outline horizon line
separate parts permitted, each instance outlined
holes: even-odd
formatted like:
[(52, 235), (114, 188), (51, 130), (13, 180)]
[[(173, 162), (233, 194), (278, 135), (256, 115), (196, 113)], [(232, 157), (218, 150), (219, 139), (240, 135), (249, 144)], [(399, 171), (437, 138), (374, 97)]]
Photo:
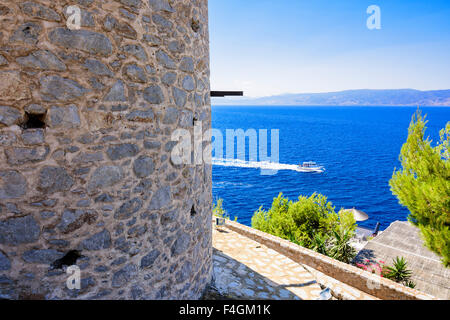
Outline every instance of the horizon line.
[[(446, 91), (450, 91), (450, 88), (446, 89), (439, 89), (425, 90), (409, 88), (387, 89), (373, 89), (364, 88), (360, 89), (349, 89), (334, 91), (312, 92), (300, 92), (294, 93), (290, 92), (286, 93), (275, 94), (264, 96), (246, 96), (244, 91), (244, 97), (226, 97), (229, 99), (235, 100), (245, 98), (254, 99), (258, 99), (274, 97), (282, 96), (295, 95), (308, 95), (321, 94), (338, 93), (354, 91), (404, 91), (408, 90), (410, 91), (427, 92)], [(216, 97), (212, 97), (212, 99), (216, 99)]]

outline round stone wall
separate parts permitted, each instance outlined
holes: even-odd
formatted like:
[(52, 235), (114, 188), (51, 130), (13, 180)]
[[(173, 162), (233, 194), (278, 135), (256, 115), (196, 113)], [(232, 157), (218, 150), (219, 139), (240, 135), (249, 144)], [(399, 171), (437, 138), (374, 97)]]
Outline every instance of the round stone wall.
[[(205, 164), (177, 165), (172, 162), (171, 152), (176, 144), (171, 138), (173, 132), (182, 127), (193, 135), (196, 123), (201, 123), (204, 132), (211, 127), (209, 73), (209, 49), (207, 0), (88, 0), (32, 1), (0, 0), (0, 299), (195, 299), (200, 297), (211, 278), (211, 166)], [(66, 281), (76, 285), (70, 265), (79, 266), (81, 289), (70, 289)], [(78, 11), (80, 28), (76, 29)]]

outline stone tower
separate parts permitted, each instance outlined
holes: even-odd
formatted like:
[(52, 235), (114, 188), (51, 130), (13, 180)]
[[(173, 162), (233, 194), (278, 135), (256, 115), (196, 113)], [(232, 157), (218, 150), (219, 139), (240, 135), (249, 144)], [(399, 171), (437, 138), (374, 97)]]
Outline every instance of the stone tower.
[[(175, 165), (170, 155), (177, 141), (171, 141), (172, 132), (181, 128), (194, 134), (195, 123), (201, 121), (204, 132), (211, 127), (210, 102), (208, 16), (207, 0), (0, 0), (0, 299), (195, 299), (200, 297), (211, 278), (211, 166), (206, 164)], [(74, 275), (72, 284), (76, 285), (76, 271), (67, 272), (67, 266), (75, 265), (80, 269), (81, 288), (70, 289), (66, 281)]]

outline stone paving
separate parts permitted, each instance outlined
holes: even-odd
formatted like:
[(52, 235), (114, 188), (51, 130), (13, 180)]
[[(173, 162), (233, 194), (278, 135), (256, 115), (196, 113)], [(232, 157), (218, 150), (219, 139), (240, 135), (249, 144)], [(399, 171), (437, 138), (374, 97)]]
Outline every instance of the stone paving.
[(213, 243), (214, 251), (213, 258), (214, 264), (215, 288), (224, 297), (233, 299), (266, 300), (314, 300), (318, 299), (322, 290), (312, 274), (301, 265), (281, 254), (263, 245), (224, 227), (213, 227)]

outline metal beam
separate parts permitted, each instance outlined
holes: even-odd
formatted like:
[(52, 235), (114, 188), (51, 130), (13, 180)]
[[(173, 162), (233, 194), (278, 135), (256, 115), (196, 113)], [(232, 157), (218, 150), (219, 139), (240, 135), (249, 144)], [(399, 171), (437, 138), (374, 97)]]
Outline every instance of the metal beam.
[(243, 96), (244, 94), (244, 92), (242, 91), (211, 91), (210, 95), (212, 96), (210, 97), (218, 97), (235, 96)]

